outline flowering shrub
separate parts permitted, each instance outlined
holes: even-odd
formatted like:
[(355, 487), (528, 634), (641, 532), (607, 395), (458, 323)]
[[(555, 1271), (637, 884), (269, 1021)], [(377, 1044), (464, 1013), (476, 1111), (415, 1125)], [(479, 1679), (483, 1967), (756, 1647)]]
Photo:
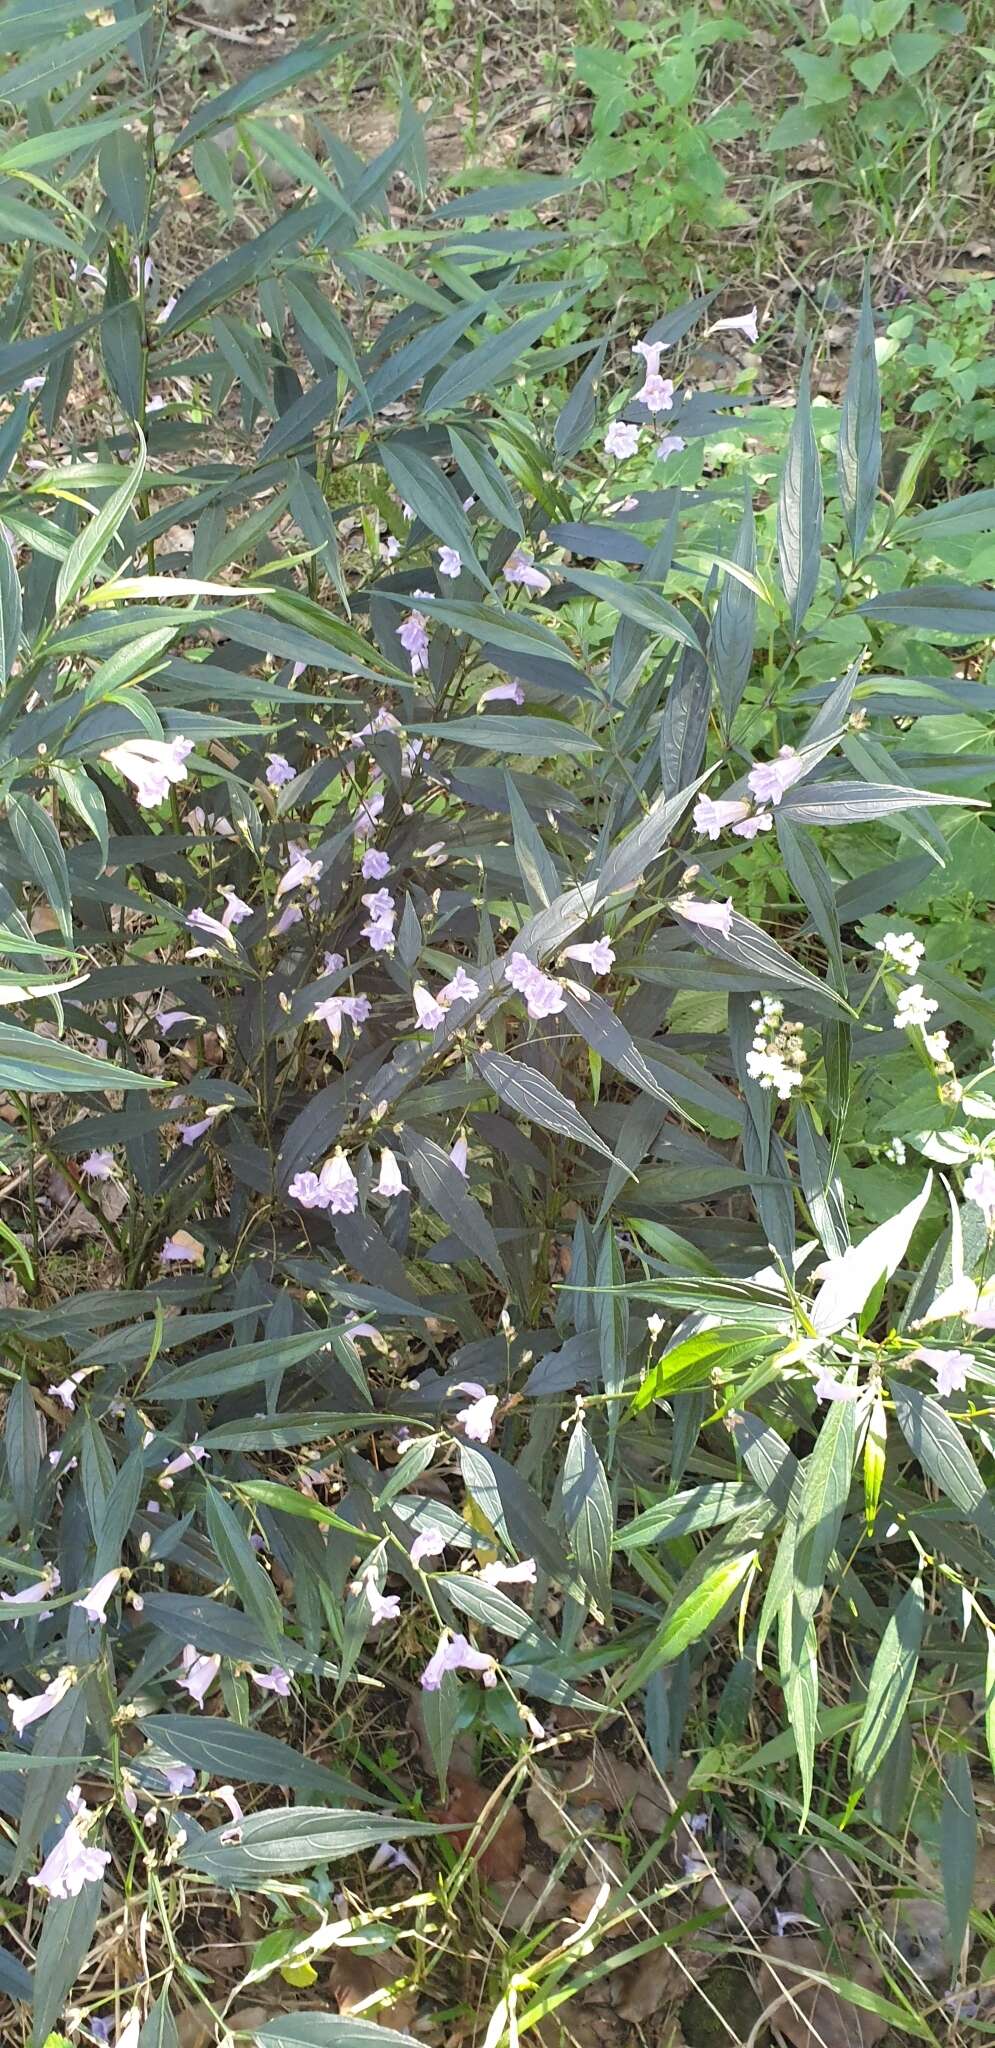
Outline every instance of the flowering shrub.
[[(697, 1785), (720, 1783), (756, 1696), (780, 1698), (788, 1735), (771, 1798), (804, 1828), (818, 1755), (847, 1800), (894, 1833), (907, 1819), (911, 1748), (923, 1741), (949, 1841), (965, 1841), (964, 1738), (938, 1759), (920, 1722), (932, 1688), (995, 1670), (987, 1423), (995, 1204), (990, 998), (891, 918), (949, 852), (933, 811), (970, 827), (972, 762), (929, 748), (909, 760), (891, 714), (911, 634), (927, 635), (930, 688), (962, 702), (935, 635), (970, 653), (995, 617), (990, 591), (909, 576), (925, 513), (883, 499), (871, 298), (866, 294), (827, 488), (806, 371), (771, 514), (729, 506), (718, 453), (738, 423), (730, 400), (686, 387), (681, 351), (709, 302), (668, 310), (634, 349), (612, 338), (625, 389), (609, 422), (601, 385), (609, 337), (572, 352), (573, 388), (550, 417), (541, 340), (561, 302), (520, 272), (536, 251), (518, 230), (465, 234), (453, 201), (388, 258), (390, 179), (421, 161), (414, 118), (371, 165), (337, 145), (321, 165), (255, 110), (330, 52), (320, 40), (200, 105), (177, 136), (158, 132), (155, 40), (125, 17), (19, 59), (4, 88), (14, 106), (48, 104), (30, 158), (100, 182), (84, 243), (57, 227), (59, 208), (19, 201), (58, 291), (24, 289), (0, 356), (7, 411), (0, 558), (4, 669), (3, 1072), (26, 1211), (8, 1201), (4, 1535), (6, 1724), (7, 1866), (26, 1936), (0, 1975), (44, 2041), (83, 1972), (104, 1899), (141, 1896), (154, 2040), (206, 1994), (173, 1925), (185, 1902), (227, 1890), (310, 1900), (315, 1954), (330, 1923), (323, 1866), (407, 1842), (431, 1858), (438, 1833), (416, 1794), (387, 1806), (307, 1746), (302, 1715), (377, 1685), (411, 1690), (438, 1778), (467, 1728), (517, 1758), (557, 1721), (637, 1704), (659, 1769), (678, 1757), (692, 1681), (708, 1679)], [(233, 121), (313, 192), (192, 279), (165, 273), (158, 237), (177, 165), (216, 187), (219, 132)], [(46, 1264), (45, 1209), (60, 1188), (103, 1237), (98, 1269), (67, 1294)], [(131, 96), (109, 127), (74, 82), (114, 54)], [(860, 1670), (849, 1699), (824, 1689), (834, 1602)], [(946, 1861), (951, 1952), (959, 1955), (968, 1907)], [(860, 1180), (886, 1160), (887, 1203), (873, 1227)], [(503, 216), (502, 192), (473, 195), (472, 215)], [(754, 312), (713, 323), (756, 339)]]

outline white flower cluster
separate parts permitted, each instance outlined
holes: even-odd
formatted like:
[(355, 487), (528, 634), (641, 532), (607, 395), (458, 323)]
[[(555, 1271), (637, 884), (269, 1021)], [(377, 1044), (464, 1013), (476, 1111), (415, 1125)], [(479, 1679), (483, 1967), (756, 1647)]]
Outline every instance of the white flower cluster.
[(925, 951), (924, 946), (910, 932), (902, 933), (887, 932), (876, 944), (875, 949), (883, 954), (886, 962), (910, 974), (915, 974)]
[(915, 982), (901, 990), (897, 999), (894, 1021), (895, 1028), (902, 1030), (918, 1028), (926, 1031), (931, 1018), (938, 1008), (937, 1002), (925, 996), (922, 984)]
[(751, 1007), (758, 1019), (752, 1046), (746, 1057), (747, 1072), (765, 1090), (774, 1090), (782, 1102), (788, 1100), (793, 1091), (801, 1087), (806, 1056), (803, 1043), (801, 1023), (784, 1020), (783, 1003), (773, 998), (765, 997), (752, 1003)]

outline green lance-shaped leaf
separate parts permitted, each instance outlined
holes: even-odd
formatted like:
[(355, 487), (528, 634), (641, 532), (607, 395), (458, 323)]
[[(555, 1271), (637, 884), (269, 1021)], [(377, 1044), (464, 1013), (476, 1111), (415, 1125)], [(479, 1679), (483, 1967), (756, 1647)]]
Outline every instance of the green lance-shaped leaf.
[(49, 1898), (38, 1944), (35, 1969), (32, 2043), (38, 2048), (46, 2041), (79, 1974), (89, 1950), (101, 1908), (102, 1886), (98, 1880), (86, 1882), (76, 1895), (65, 1899)]
[(947, 1921), (948, 1951), (952, 1965), (956, 1971), (967, 1931), (973, 1890), (978, 1838), (977, 1817), (969, 1760), (965, 1751), (959, 1750), (945, 1758), (943, 1766), (943, 1789), (940, 1824), (940, 1861)]
[(281, 2017), (274, 2018), (253, 2029), (254, 2038), (261, 2048), (422, 2048), (413, 2036), (353, 2015), (342, 2015), (328, 2011), (307, 2010), (291, 2012)]
[(799, 1820), (799, 1834), (804, 1831), (811, 1803), (814, 1778), (814, 1757), (817, 1732), (819, 1699), (817, 1638), (814, 1622), (805, 1620), (792, 1594), (783, 1605), (780, 1620), (780, 1674), (789, 1724), (794, 1738), (802, 1780), (802, 1799)]
[(139, 452), (134, 463), (123, 476), (120, 484), (73, 542), (61, 567), (56, 587), (55, 608), (59, 611), (71, 604), (93, 576), (120, 527), (140, 487), (147, 461), (145, 441), (139, 432)]
[(148, 2012), (139, 2034), (137, 2048), (179, 2048), (179, 2038), (175, 2021), (170, 2006), (168, 1991), (164, 1989)]
[(709, 1631), (740, 1591), (756, 1560), (756, 1546), (736, 1546), (734, 1537), (717, 1537), (704, 1549), (676, 1587), (659, 1630), (628, 1673), (618, 1696), (625, 1699), (641, 1687), (653, 1671), (674, 1660)]
[(489, 581), (477, 561), (473, 535), (463, 506), (451, 482), (429, 457), (411, 443), (410, 437), (397, 437), (379, 444), (380, 457), (396, 491), (438, 539), (458, 553), (464, 566), (485, 586)]
[(863, 1718), (853, 1741), (850, 1758), (851, 1775), (860, 1781), (868, 1782), (879, 1771), (899, 1731), (911, 1692), (917, 1667), (924, 1622), (924, 1599), (922, 1579), (917, 1576), (888, 1620), (871, 1672)]
[[(747, 683), (753, 656), (757, 602), (755, 592), (735, 576), (726, 573), (714, 611), (709, 637), (708, 658), (718, 691), (726, 729), (731, 726)], [(737, 565), (753, 574), (756, 569), (755, 524), (752, 503), (747, 489), (743, 514), (732, 557)]]
[(792, 633), (797, 639), (817, 586), (820, 564), (823, 505), (819, 454), (812, 422), (810, 374), (812, 353), (808, 350), (801, 374), (798, 398), (782, 474), (777, 511), (777, 544), (783, 586), (788, 600)]
[(844, 517), (854, 553), (858, 551), (869, 528), (879, 484), (881, 463), (881, 408), (868, 266), (865, 273), (860, 312), (841, 412), (838, 445), (838, 476)]
[(575, 301), (569, 298), (519, 320), (499, 335), (490, 337), (462, 357), (441, 375), (431, 388), (423, 409), (432, 417), (438, 417), (463, 405), (468, 398), (483, 390), (490, 391), (514, 373), (521, 359), (536, 340), (565, 313)]
[(832, 1402), (816, 1443), (807, 1460), (798, 1511), (794, 1549), (795, 1597), (800, 1613), (806, 1620), (813, 1616), (821, 1598), (828, 1564), (834, 1549), (850, 1487), (855, 1445), (855, 1401), (841, 1398)]
[(291, 1808), (281, 1806), (248, 1814), (234, 1829), (231, 1822), (187, 1842), (181, 1852), (181, 1862), (223, 1884), (243, 1886), (264, 1883), (269, 1877), (297, 1873), (310, 1865), (336, 1861), (374, 1847), (387, 1840), (404, 1841), (439, 1833), (433, 1825), (392, 1815), (380, 1817), (349, 1810), (302, 1806)]
[(602, 1461), (583, 1421), (579, 1417), (571, 1432), (564, 1461), (561, 1491), (564, 1521), (584, 1584), (606, 1615), (610, 1610), (611, 1593), (610, 1576), (614, 1517), (611, 1490)]
[(995, 1512), (985, 1483), (959, 1427), (938, 1401), (915, 1388), (895, 1379), (889, 1385), (900, 1429), (922, 1468), (948, 1501), (961, 1513), (971, 1518), (990, 1543), (995, 1542)]
[(404, 1138), (404, 1152), (423, 1198), (472, 1255), (476, 1257), (507, 1287), (509, 1282), (492, 1226), (480, 1205), (468, 1190), (465, 1179), (445, 1152), (434, 1141), (409, 1131)]
[(569, 1100), (543, 1073), (522, 1061), (494, 1052), (482, 1052), (475, 1056), (476, 1065), (488, 1086), (510, 1107), (545, 1130), (586, 1146), (610, 1160), (614, 1157), (609, 1148)]
[(8, 798), (8, 818), (16, 845), (36, 883), (56, 916), (60, 932), (69, 946), (73, 944), (71, 886), (66, 858), (58, 830), (48, 813), (34, 797), (12, 791)]
[(0, 684), (8, 680), (18, 653), (22, 622), (22, 604), (20, 584), (12, 552), (4, 529), (0, 526)]

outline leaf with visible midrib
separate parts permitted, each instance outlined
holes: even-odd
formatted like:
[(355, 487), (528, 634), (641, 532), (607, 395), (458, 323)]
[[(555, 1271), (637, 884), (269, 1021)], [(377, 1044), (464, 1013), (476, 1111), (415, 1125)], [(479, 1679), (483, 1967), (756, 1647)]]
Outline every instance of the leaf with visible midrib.
[(777, 509), (777, 542), (782, 581), (788, 601), (793, 635), (797, 638), (816, 589), (819, 574), (823, 507), (819, 454), (812, 423), (810, 381), (811, 351), (809, 347), (802, 370), (797, 403), (783, 469)]

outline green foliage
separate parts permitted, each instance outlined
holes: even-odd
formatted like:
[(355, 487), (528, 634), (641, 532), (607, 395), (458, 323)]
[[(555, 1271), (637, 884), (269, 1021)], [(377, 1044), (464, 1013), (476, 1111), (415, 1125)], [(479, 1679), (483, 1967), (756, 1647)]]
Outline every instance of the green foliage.
[[(336, 1867), (407, 1842), (446, 1911), (465, 1861), (362, 1724), (368, 1697), (413, 1692), (438, 1778), (462, 1735), (521, 1777), (551, 1706), (598, 1723), (630, 1702), (661, 1770), (676, 1761), (694, 1688), (695, 1793), (739, 1791), (776, 1830), (932, 1826), (953, 1955), (970, 1925), (980, 1731), (937, 1732), (937, 1701), (991, 1688), (993, 1236), (991, 925), (970, 913), (989, 887), (993, 492), (924, 500), (921, 447), (885, 490), (873, 280), (868, 276), (840, 407), (822, 401), (815, 359), (790, 419), (690, 382), (684, 367), (709, 301), (669, 307), (634, 360), (615, 353), (624, 456), (607, 456), (601, 369), (617, 339), (589, 303), (601, 280), (544, 275), (545, 231), (502, 223), (544, 196), (499, 187), (397, 228), (391, 180), (423, 181), (423, 133), (404, 100), (396, 138), (370, 163), (326, 131), (321, 157), (282, 120), (281, 93), (338, 51), (318, 37), (162, 126), (163, 17), (52, 24), (16, 9), (1, 17), (17, 59), (7, 82), (36, 161), (63, 168), (11, 218), (30, 250), (4, 316), (0, 929), (0, 1077), (12, 1101), (7, 1153), (25, 1202), (3, 1234), (24, 1291), (0, 1312), (6, 1354), (2, 1514), (10, 1726), (2, 1740), (6, 1872), (30, 1921), (36, 1974), (0, 1947), (0, 1979), (45, 2042), (97, 1938), (105, 1885), (139, 1908), (155, 1981), (135, 1993), (142, 2043), (173, 2044), (180, 2002), (211, 2003), (176, 1921), (234, 1890), (274, 1909), (257, 1970), (306, 1986), (337, 1932)], [(192, 277), (160, 274), (179, 179), (195, 181), (205, 210), (268, 191), (258, 160), (286, 167), (294, 189)], [(590, 148), (625, 147), (625, 100), (666, 87), (690, 134), (695, 49), (633, 35)], [(56, 1285), (48, 1262), (41, 1176), (85, 1210), (108, 1248), (95, 1284)], [(251, 2026), (261, 2042), (347, 2041), (339, 2015), (294, 2011)], [(577, 346), (549, 347), (563, 313), (584, 330)], [(60, 219), (86, 259), (71, 274)]]

